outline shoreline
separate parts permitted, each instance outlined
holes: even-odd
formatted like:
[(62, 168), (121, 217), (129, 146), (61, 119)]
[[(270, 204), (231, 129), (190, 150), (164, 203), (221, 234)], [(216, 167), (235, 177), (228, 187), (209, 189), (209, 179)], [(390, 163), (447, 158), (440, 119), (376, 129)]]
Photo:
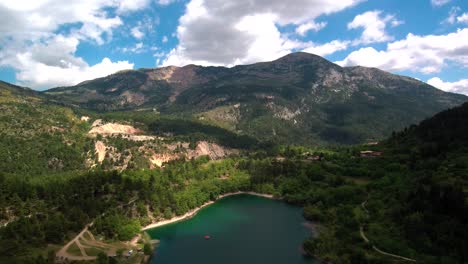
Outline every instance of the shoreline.
[(170, 219), (162, 220), (148, 225), (142, 228), (141, 231), (146, 231), (146, 230), (155, 228), (170, 224), (191, 218), (197, 214), (199, 210), (200, 210), (210, 205), (223, 198), (236, 195), (245, 194), (262, 197), (270, 199), (279, 200), (272, 195), (253, 192), (247, 192), (239, 191), (237, 192), (227, 193), (219, 196), (213, 201), (209, 201), (200, 206), (193, 209), (189, 211), (183, 215), (174, 217)]

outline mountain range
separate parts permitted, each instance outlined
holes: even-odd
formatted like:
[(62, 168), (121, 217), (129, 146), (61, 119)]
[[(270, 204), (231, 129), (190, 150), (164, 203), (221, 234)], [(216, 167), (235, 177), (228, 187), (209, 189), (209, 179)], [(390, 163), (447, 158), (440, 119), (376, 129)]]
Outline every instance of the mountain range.
[(274, 61), (231, 67), (205, 67), (193, 65), (122, 71), (109, 76), (83, 82), (75, 86), (54, 88), (42, 93), (51, 100), (68, 106), (84, 108), (96, 111), (152, 111), (162, 115), (193, 120), (221, 127), (235, 133), (285, 144), (348, 144), (379, 140), (389, 135), (392, 131), (399, 130), (443, 110), (460, 104), (468, 100), (467, 96), (444, 92), (416, 79), (392, 74), (375, 68), (357, 67), (341, 67), (318, 56), (301, 52), (287, 55)]

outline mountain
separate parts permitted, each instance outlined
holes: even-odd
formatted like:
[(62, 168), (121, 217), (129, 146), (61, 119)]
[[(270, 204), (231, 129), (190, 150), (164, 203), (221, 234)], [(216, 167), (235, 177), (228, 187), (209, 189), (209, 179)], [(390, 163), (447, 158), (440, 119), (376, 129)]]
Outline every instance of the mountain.
[(29, 89), (9, 84), (4, 82), (0, 82), (0, 150), (0, 172), (5, 174), (22, 173), (28, 176), (67, 170), (85, 169), (83, 152), (88, 141), (86, 137), (86, 127), (74, 113), (71, 109), (53, 104), (44, 95)]
[(38, 100), (41, 96), (41, 94), (40, 93), (28, 88), (24, 87), (17, 86), (6, 82), (0, 81), (0, 102), (2, 103), (17, 102), (21, 102), (21, 101), (25, 102), (29, 100), (33, 100), (34, 101)]
[(189, 116), (201, 122), (216, 125), (240, 134), (244, 134), (264, 140), (270, 140), (281, 143), (304, 144), (331, 143), (356, 143), (382, 139), (391, 132), (417, 122), (437, 112), (462, 103), (468, 99), (466, 96), (443, 92), (427, 84), (411, 78), (392, 74), (374, 68), (358, 67), (341, 67), (315, 55), (300, 52), (288, 55), (274, 61), (231, 67), (205, 67), (190, 65), (183, 67), (170, 67), (124, 71), (106, 77), (84, 82), (75, 86), (50, 89), (44, 93), (64, 103), (99, 111), (132, 110), (153, 110), (165, 115)]

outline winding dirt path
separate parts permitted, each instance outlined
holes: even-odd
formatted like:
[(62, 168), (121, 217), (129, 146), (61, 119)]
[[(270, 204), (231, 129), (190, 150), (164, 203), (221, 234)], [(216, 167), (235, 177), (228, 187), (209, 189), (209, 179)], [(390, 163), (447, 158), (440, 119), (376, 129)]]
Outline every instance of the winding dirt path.
[(137, 234), (129, 243), (131, 246), (135, 246), (135, 248), (138, 244), (139, 239), (140, 241), (141, 235), (142, 234)]
[[(86, 252), (85, 248), (90, 248), (90, 246), (100, 247), (103, 248), (108, 249), (107, 254), (115, 254), (117, 249), (116, 247), (96, 240), (92, 233), (87, 229), (94, 224), (94, 221), (89, 224), (85, 226), (83, 230), (56, 253), (56, 258), (59, 262), (63, 262), (69, 260), (78, 260), (76, 261), (85, 260), (94, 260), (98, 258), (95, 256), (88, 256)], [(69, 247), (74, 244), (80, 249), (81, 256), (72, 255), (68, 251)], [(126, 204), (117, 207), (121, 208), (132, 204), (139, 199), (137, 198), (132, 199)], [(86, 239), (83, 235), (86, 233), (89, 235), (90, 239)], [(84, 242), (87, 246), (81, 244), (80, 239)], [(100, 215), (101, 216), (105, 215), (105, 212)]]
[[(384, 255), (389, 256), (407, 261), (414, 262), (416, 262), (416, 260), (398, 255), (386, 252), (378, 248), (370, 242), (370, 241), (365, 234), (364, 229), (364, 225), (360, 225), (360, 234), (362, 238), (366, 243), (371, 244), (373, 250), (374, 250), (379, 253)], [(362, 203), (361, 202), (361, 206), (367, 215), (369, 215), (369, 213), (366, 207), (365, 206), (367, 202), (367, 200)]]
[[(84, 248), (86, 247), (82, 245), (80, 241), (80, 239), (76, 240), (75, 242), (78, 247), (80, 251), (82, 256), (87, 257), (88, 257), (88, 256)], [(88, 246), (87, 248), (89, 248)]]
[[(61, 261), (70, 260), (95, 260), (96, 258), (97, 257), (87, 255), (83, 246), (79, 241), (80, 238), (82, 238), (83, 234), (88, 231), (88, 224), (75, 238), (70, 241), (56, 253), (56, 258)], [(69, 247), (73, 244), (76, 244), (80, 250), (82, 256), (78, 256), (70, 254), (68, 251)]]

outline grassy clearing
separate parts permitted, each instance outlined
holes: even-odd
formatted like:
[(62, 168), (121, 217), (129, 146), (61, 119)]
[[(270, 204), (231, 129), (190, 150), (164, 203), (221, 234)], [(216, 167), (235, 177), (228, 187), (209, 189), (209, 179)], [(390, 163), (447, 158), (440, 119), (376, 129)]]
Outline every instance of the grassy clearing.
[(83, 238), (87, 240), (92, 240), (92, 238), (90, 234), (89, 235), (89, 231), (87, 233), (86, 231), (83, 235)]
[(89, 256), (96, 256), (101, 252), (103, 252), (107, 254), (107, 252), (99, 249), (95, 247), (91, 247), (89, 248), (85, 248), (86, 254)]
[(67, 252), (72, 255), (77, 256), (81, 256), (81, 252), (77, 244), (76, 243), (72, 243), (74, 244), (71, 244), (68, 248)]

